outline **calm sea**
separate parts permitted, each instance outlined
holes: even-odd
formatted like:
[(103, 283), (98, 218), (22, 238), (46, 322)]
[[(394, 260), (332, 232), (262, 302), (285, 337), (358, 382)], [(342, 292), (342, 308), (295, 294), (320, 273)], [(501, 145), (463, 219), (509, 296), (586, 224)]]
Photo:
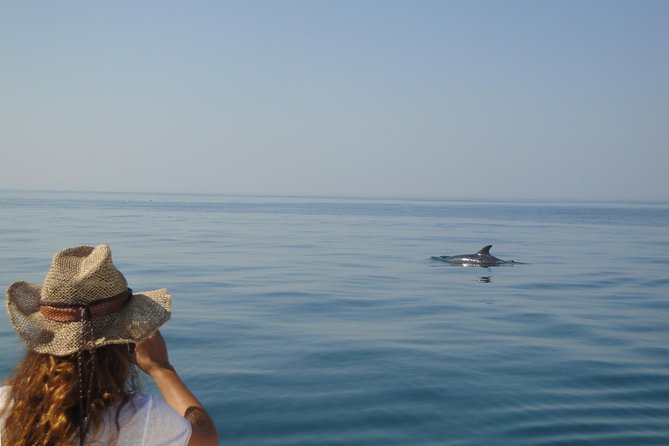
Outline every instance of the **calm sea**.
[[(428, 201), (80, 193), (16, 192), (0, 192), (0, 282), (5, 287), (19, 279), (41, 283), (54, 252), (70, 245), (110, 243), (115, 261), (136, 291), (168, 286), (175, 298), (173, 318), (163, 329), (175, 366), (213, 414), (225, 445), (669, 445), (669, 204)], [(455, 267), (431, 260), (431, 256), (473, 252), (490, 243), (495, 256), (527, 263), (497, 268)], [(4, 377), (23, 352), (5, 316), (0, 317), (0, 372)]]

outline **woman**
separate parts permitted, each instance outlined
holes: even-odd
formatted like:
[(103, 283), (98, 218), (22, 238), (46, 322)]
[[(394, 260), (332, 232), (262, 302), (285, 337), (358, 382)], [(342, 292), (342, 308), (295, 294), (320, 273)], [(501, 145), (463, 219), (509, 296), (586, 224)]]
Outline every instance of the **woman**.
[[(215, 426), (202, 405), (183, 382), (169, 361), (166, 345), (158, 329), (171, 315), (171, 296), (166, 289), (133, 293), (123, 275), (113, 265), (109, 245), (93, 247), (77, 247), (64, 250), (56, 254), (42, 286), (25, 282), (16, 282), (7, 289), (7, 309), (13, 326), (28, 348), (28, 352), (0, 392), (0, 446), (108, 445), (218, 445), (218, 436)], [(164, 401), (138, 391), (136, 366), (148, 375), (162, 394)]]

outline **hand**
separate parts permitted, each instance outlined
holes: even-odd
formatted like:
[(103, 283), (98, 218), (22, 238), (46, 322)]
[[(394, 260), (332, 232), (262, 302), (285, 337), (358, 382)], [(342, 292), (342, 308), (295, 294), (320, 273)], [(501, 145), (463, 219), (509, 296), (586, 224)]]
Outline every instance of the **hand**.
[(141, 370), (150, 376), (162, 370), (174, 370), (169, 360), (166, 343), (158, 330), (154, 335), (136, 344), (134, 355), (134, 361)]

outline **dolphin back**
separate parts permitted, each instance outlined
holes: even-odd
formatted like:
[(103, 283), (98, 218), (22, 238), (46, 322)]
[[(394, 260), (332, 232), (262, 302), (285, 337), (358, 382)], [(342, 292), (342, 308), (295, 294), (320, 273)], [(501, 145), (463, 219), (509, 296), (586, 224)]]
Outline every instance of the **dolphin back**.
[(484, 267), (508, 265), (518, 264), (522, 264), (522, 262), (517, 262), (513, 260), (506, 260), (500, 259), (489, 253), (493, 245), (487, 245), (474, 254), (467, 254), (448, 256), (433, 256), (432, 259), (442, 261), (454, 265), (470, 266), (475, 265)]

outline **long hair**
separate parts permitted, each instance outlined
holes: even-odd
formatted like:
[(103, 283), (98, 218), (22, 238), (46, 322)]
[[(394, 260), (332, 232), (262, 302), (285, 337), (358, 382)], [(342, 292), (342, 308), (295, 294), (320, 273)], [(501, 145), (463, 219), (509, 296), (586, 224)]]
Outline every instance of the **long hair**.
[[(2, 435), (2, 444), (9, 446), (55, 446), (75, 443), (79, 433), (79, 426), (82, 421), (80, 410), (80, 394), (77, 354), (61, 357), (29, 351), (8, 379), (8, 391), (5, 411), (6, 417)], [(131, 359), (130, 346), (125, 344), (102, 346), (92, 353), (82, 352), (82, 377), (89, 377), (93, 366), (94, 376), (88, 407), (89, 425), (95, 439), (103, 427), (107, 413), (113, 410), (116, 436), (119, 428), (118, 418), (122, 408), (129, 402), (138, 389), (138, 375)], [(83, 385), (87, 385), (88, 378), (83, 378)], [(86, 387), (82, 394), (89, 394)]]

